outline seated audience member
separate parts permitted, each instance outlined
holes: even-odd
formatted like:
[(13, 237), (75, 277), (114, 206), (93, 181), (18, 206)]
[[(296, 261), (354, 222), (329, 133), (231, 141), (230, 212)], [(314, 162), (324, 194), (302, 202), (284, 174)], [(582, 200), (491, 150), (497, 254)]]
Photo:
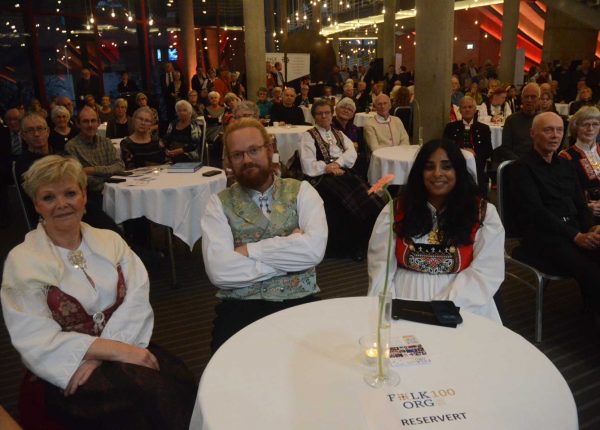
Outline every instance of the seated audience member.
[(188, 86), (187, 82), (183, 80), (181, 72), (175, 70), (173, 73), (173, 81), (169, 85), (167, 89), (168, 95), (168, 108), (170, 112), (174, 111), (176, 102), (180, 100), (184, 100), (188, 93)]
[(54, 154), (64, 154), (66, 143), (78, 134), (78, 130), (70, 126), (70, 113), (64, 106), (55, 106), (51, 112), (51, 120), (54, 125), (53, 129), (51, 130), (48, 138), (48, 142), (52, 148)]
[(569, 115), (575, 114), (581, 107), (586, 106), (594, 106), (592, 95), (592, 91), (590, 87), (584, 86), (579, 92), (578, 99), (572, 103), (569, 107)]
[(350, 256), (358, 260), (364, 259), (369, 236), (374, 222), (382, 206), (381, 200), (368, 196), (366, 182), (350, 172), (354, 165), (357, 155), (353, 142), (341, 132), (332, 128), (333, 108), (323, 99), (314, 102), (311, 111), (316, 123), (315, 127), (302, 134), (300, 146), (300, 156), (302, 171), (323, 199), (330, 233), (327, 251), (329, 256), (345, 257)]
[(530, 132), (532, 123), (534, 118), (537, 113), (540, 90), (538, 85), (534, 83), (529, 83), (523, 88), (521, 96), (522, 106), (521, 110), (509, 116), (505, 121), (502, 132), (502, 145), (493, 151), (493, 161), (496, 166), (501, 162), (507, 160), (515, 160), (530, 152), (532, 147), (532, 142)]
[(166, 149), (166, 155), (172, 162), (178, 162), (201, 161), (202, 147), (202, 126), (198, 119), (193, 117), (193, 109), (189, 102), (180, 99), (175, 105), (176, 117), (169, 125), (164, 138)]
[(600, 278), (600, 226), (593, 223), (592, 214), (588, 207), (576, 173), (569, 161), (557, 155), (563, 135), (563, 121), (557, 114), (546, 112), (536, 116), (533, 122), (531, 132), (534, 147), (515, 164), (512, 180), (513, 187), (512, 194), (515, 200), (518, 223), (523, 234), (522, 248), (524, 261), (531, 260), (538, 268), (541, 264), (548, 270), (554, 270), (575, 278), (581, 288), (585, 299), (590, 300), (596, 323), (600, 323), (600, 290), (597, 283)]
[(457, 106), (462, 98), (464, 97), (464, 95), (460, 89), (460, 84), (459, 80), (456, 76), (452, 76), (451, 79), (451, 104)]
[(134, 113), (132, 117), (133, 129), (133, 133), (129, 136), (123, 139), (120, 144), (121, 153), (121, 157), (127, 169), (164, 164), (166, 160), (164, 148), (158, 138), (157, 134), (152, 132), (152, 127), (154, 119), (150, 107), (139, 107)]
[(412, 138), (413, 130), (413, 108), (411, 99), (412, 97), (408, 87), (399, 87), (396, 92), (392, 101), (393, 115), (400, 119), (409, 137)]
[(119, 98), (115, 101), (114, 114), (114, 118), (108, 122), (106, 132), (106, 137), (110, 139), (117, 138), (123, 138), (131, 134), (133, 128), (131, 118), (127, 115), (128, 103), (125, 99)]
[(273, 104), (268, 98), (268, 91), (266, 87), (259, 87), (257, 94), (258, 99), (256, 103), (259, 109), (261, 119), (270, 119), (271, 112)]
[(542, 90), (540, 96), (538, 108), (540, 113), (545, 112), (551, 112), (558, 113), (556, 109), (551, 91), (547, 90)]
[(133, 81), (129, 80), (129, 76), (127, 71), (123, 71), (121, 74), (121, 80), (118, 85), (117, 90), (120, 94), (133, 93), (137, 92), (138, 90), (137, 84)]
[(283, 94), (282, 105), (274, 104), (272, 109), (271, 116), (272, 122), (279, 122), (280, 125), (288, 124), (297, 125), (301, 125), (305, 124), (304, 115), (300, 107), (294, 105), (296, 95), (295, 90), (291, 87), (289, 87), (284, 90)]
[(280, 87), (276, 87), (272, 89), (271, 100), (272, 104), (275, 105), (281, 105), (283, 101), (282, 98), (283, 93), (283, 89)]
[(375, 101), (377, 97), (381, 94), (383, 94), (383, 84), (384, 83), (380, 82), (379, 83), (375, 83), (372, 87), (370, 104), (374, 106), (375, 106)]
[(199, 95), (199, 103), (200, 103), (205, 106), (207, 106), (209, 105), (209, 101), (208, 97), (209, 91), (206, 87), (203, 87), (200, 92)]
[(399, 80), (399, 76), (395, 71), (395, 66), (393, 65), (389, 65), (387, 69), (387, 71), (384, 77), (384, 86), (385, 86), (384, 90), (389, 94), (392, 90), (395, 84), (395, 82)]
[(101, 123), (106, 123), (110, 121), (114, 118), (114, 112), (112, 108), (110, 96), (104, 95), (101, 99), (100, 109), (98, 109), (99, 119)]
[(343, 92), (342, 97), (344, 97), (352, 99), (354, 96), (354, 86), (352, 82), (348, 82), (344, 84), (343, 88)]
[(203, 117), (204, 115), (204, 105), (199, 102), (199, 96), (197, 91), (195, 90), (190, 90), (188, 94), (188, 101), (191, 105), (193, 109), (194, 115), (194, 116), (199, 117), (197, 116)]
[(472, 82), (469, 90), (465, 95), (473, 98), (477, 106), (483, 104), (486, 99), (479, 90), (479, 86), (477, 82)]
[(221, 97), (219, 93), (215, 91), (211, 91), (208, 95), (209, 104), (205, 108), (205, 114), (204, 114), (207, 125), (221, 125), (223, 117), (225, 110), (223, 106), (219, 102)]
[(374, 106), (377, 113), (375, 117), (369, 119), (364, 126), (364, 138), (371, 152), (381, 147), (384, 147), (410, 144), (408, 135), (401, 121), (398, 117), (390, 115), (391, 104), (388, 95), (381, 94), (376, 98)]
[(89, 107), (98, 112), (100, 111), (100, 105), (97, 104), (95, 99), (93, 95), (89, 94), (85, 96), (84, 101), (84, 105)]
[(475, 157), (477, 172), (477, 179), (481, 195), (486, 198), (487, 192), (488, 179), (485, 171), (486, 161), (492, 154), (491, 130), (488, 125), (480, 123), (475, 116), (477, 109), (475, 102), (470, 96), (465, 96), (459, 103), (459, 107), (462, 119), (447, 124), (444, 131), (444, 138), (451, 140), (460, 148), (465, 149), (473, 153)]
[(48, 111), (45, 110), (42, 106), (39, 100), (35, 98), (31, 100), (29, 112), (34, 113), (36, 113), (41, 116), (45, 119), (48, 117)]
[(357, 158), (352, 170), (362, 178), (366, 180), (368, 167), (368, 152), (363, 137), (362, 129), (356, 126), (353, 122), (356, 108), (352, 99), (344, 96), (335, 107), (335, 115), (332, 120), (331, 127), (341, 132), (351, 140), (357, 153)]
[(514, 113), (518, 112), (521, 108), (521, 101), (517, 89), (515, 85), (511, 85), (507, 87), (507, 96), (506, 101), (511, 109), (512, 113)]
[(507, 93), (505, 89), (501, 87), (498, 87), (491, 92), (488, 92), (488, 100), (480, 106), (480, 114), (478, 120), (481, 122), (488, 124), (503, 124), (508, 116), (512, 114), (511, 108), (506, 101), (506, 97)]
[(245, 99), (246, 94), (246, 90), (240, 80), (240, 72), (234, 72), (230, 74), (230, 84), (231, 92), (235, 94), (241, 100)]
[(203, 88), (207, 88), (208, 84), (208, 77), (204, 72), (201, 66), (196, 66), (196, 74), (194, 74), (191, 80), (191, 85), (192, 89), (196, 91), (198, 95)]
[[(141, 93), (137, 93), (135, 100), (136, 100), (136, 104), (139, 108), (144, 107), (148, 107), (152, 115), (152, 123), (150, 128), (153, 133), (158, 133), (159, 123), (159, 118), (158, 113), (156, 109), (149, 106), (148, 102), (148, 98), (145, 93), (139, 92)], [(135, 124), (132, 125), (135, 127)]]
[(229, 125), (224, 134), (226, 155), (237, 183), (221, 192), (210, 197), (200, 224), (202, 233), (202, 253), (208, 278), (220, 291), (216, 294), (222, 301), (217, 305), (211, 346), (214, 352), (230, 337), (244, 327), (265, 316), (286, 308), (315, 300), (315, 295), (318, 291), (315, 268), (322, 260), (327, 242), (327, 226), (322, 200), (310, 184), (292, 179), (282, 179), (274, 175), (271, 162), (273, 151), (269, 137), (260, 122), (249, 118), (242, 118)]
[(124, 164), (116, 152), (110, 139), (100, 137), (97, 133), (99, 122), (98, 113), (88, 107), (83, 107), (79, 113), (79, 121), (80, 131), (78, 135), (65, 144), (65, 152), (78, 160), (83, 165), (83, 170), (87, 175), (87, 207), (90, 214), (99, 214), (93, 219), (89, 218), (88, 223), (96, 227), (114, 229), (114, 223), (102, 212), (103, 190), (105, 181), (111, 176), (124, 172)]
[[(49, 134), (46, 122), (40, 117), (34, 114), (28, 114), (23, 119), (23, 139), (26, 145), (22, 154), (15, 160), (15, 173), (18, 180), (18, 185), (22, 192), (25, 209), (27, 212), (29, 220), (34, 228), (37, 224), (38, 216), (34, 208), (33, 203), (27, 196), (22, 187), (22, 176), (31, 166), (36, 161), (48, 155), (57, 154), (58, 151), (49, 144)], [(98, 204), (98, 200), (91, 199), (87, 205), (83, 220), (89, 224), (101, 228), (107, 228), (118, 232), (118, 228), (112, 219), (102, 211), (102, 206)], [(57, 106), (53, 109), (65, 109), (61, 106)]]
[(196, 394), (194, 377), (180, 360), (150, 343), (153, 327), (153, 312), (148, 299), (149, 279), (143, 264), (122, 239), (114, 232), (94, 228), (82, 221), (86, 200), (86, 175), (75, 159), (51, 155), (36, 161), (24, 176), (24, 188), (43, 221), (27, 235), (24, 242), (13, 249), (6, 260), (0, 293), (4, 318), (13, 345), (19, 353), (27, 370), (21, 389), (20, 407), (22, 423), (25, 428), (188, 428)]
[(332, 107), (335, 106), (336, 101), (336, 97), (333, 93), (333, 87), (329, 86), (325, 86), (324, 88), (323, 86), (323, 93), (321, 97), (323, 99), (328, 101)]
[[(392, 296), (396, 298), (425, 301), (438, 300), (451, 300), (461, 308), (500, 323), (500, 317), (493, 298), (504, 279), (504, 229), (494, 206), (478, 197), (475, 183), (466, 166), (466, 162), (458, 146), (447, 140), (432, 140), (421, 147), (409, 175), (406, 189), (402, 195), (394, 201), (394, 256), (389, 260)], [(369, 295), (376, 295), (382, 292), (386, 275), (386, 266), (390, 225), (390, 210), (387, 204), (377, 220), (370, 239), (368, 257)]]
[(353, 99), (356, 105), (357, 113), (361, 112), (365, 112), (369, 106), (370, 102), (370, 98), (367, 92), (367, 83), (363, 81), (359, 81), (357, 84), (357, 92)]
[(241, 102), (240, 98), (235, 94), (229, 91), (224, 97), (225, 109), (222, 122), (225, 128), (233, 118), (233, 111), (237, 105)]
[(301, 85), (300, 88), (300, 94), (297, 95), (295, 101), (295, 106), (302, 106), (309, 107), (312, 103), (312, 101), (309, 96), (309, 86), (307, 85)]
[(576, 138), (575, 143), (567, 149), (560, 152), (560, 156), (570, 161), (577, 173), (580, 185), (584, 192), (588, 205), (594, 216), (596, 225), (600, 223), (600, 147), (597, 143), (597, 139), (600, 131), (600, 112), (596, 107), (588, 106), (584, 106), (577, 111), (571, 118), (569, 124), (570, 130), (570, 134)]
[(70, 128), (71, 127), (75, 126), (73, 114), (74, 110), (73, 102), (67, 97), (65, 96), (58, 96), (55, 101), (56, 105), (65, 107), (69, 112), (71, 116), (71, 120), (69, 124)]

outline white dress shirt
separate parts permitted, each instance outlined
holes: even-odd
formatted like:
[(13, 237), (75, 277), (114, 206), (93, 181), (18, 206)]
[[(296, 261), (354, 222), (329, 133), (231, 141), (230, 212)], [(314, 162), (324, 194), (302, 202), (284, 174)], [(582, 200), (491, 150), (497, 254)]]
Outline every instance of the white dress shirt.
[[(335, 137), (331, 128), (327, 130), (321, 127), (317, 126), (315, 127), (324, 140), (329, 143), (329, 151), (330, 155), (341, 168), (352, 168), (357, 158), (357, 153), (351, 140), (346, 135), (341, 132), (343, 137), (343, 151), (337, 146)], [(317, 160), (316, 153), (316, 144), (311, 134), (305, 131), (302, 135), (300, 145), (300, 154), (302, 169), (305, 175), (312, 177), (316, 177), (325, 174), (326, 161)]]
[(235, 252), (233, 235), (218, 195), (214, 193), (210, 198), (200, 222), (202, 233), (202, 250), (206, 273), (216, 287), (229, 289), (246, 287), (255, 283), (292, 272), (302, 271), (315, 266), (322, 261), (327, 243), (328, 229), (322, 200), (314, 188), (307, 182), (303, 181), (297, 196), (297, 204), (299, 227), (303, 233), (294, 233), (288, 236), (278, 236), (247, 244), (248, 258)]

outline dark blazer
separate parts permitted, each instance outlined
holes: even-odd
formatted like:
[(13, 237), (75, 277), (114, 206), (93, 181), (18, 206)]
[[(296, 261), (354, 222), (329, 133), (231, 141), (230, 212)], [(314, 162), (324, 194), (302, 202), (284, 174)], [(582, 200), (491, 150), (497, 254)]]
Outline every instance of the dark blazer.
[(371, 100), (371, 96), (366, 91), (363, 93), (359, 93), (354, 97), (354, 101), (356, 105), (356, 111), (357, 113), (361, 112), (365, 112), (370, 100)]
[(462, 120), (448, 123), (445, 128), (444, 133), (444, 137), (455, 142), (460, 148), (471, 148), (475, 151), (476, 159), (484, 161), (490, 157), (492, 152), (491, 131), (488, 125), (476, 121), (475, 120), (471, 126), (471, 130), (473, 134), (471, 144), (465, 142), (464, 135), (465, 126)]

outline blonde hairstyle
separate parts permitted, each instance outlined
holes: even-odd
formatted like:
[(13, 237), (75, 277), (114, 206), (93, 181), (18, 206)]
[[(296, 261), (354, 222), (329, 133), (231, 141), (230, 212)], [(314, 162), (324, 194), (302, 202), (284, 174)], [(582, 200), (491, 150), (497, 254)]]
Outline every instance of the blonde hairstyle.
[(154, 122), (154, 118), (152, 110), (149, 107), (145, 106), (143, 107), (141, 107), (135, 110), (132, 116), (132, 120), (135, 120), (139, 114), (144, 113), (148, 113)]
[(57, 105), (52, 109), (51, 114), (51, 118), (54, 123), (56, 119), (56, 117), (60, 114), (62, 114), (67, 116), (67, 121), (71, 118), (71, 114), (68, 109), (63, 106)]
[(83, 171), (81, 164), (76, 159), (57, 155), (48, 155), (34, 162), (30, 168), (23, 174), (23, 189), (32, 201), (36, 202), (36, 193), (40, 186), (47, 184), (51, 184), (66, 180), (71, 180), (77, 183), (82, 191), (85, 191), (87, 184), (87, 176)]
[(117, 98), (114, 103), (115, 108), (116, 107), (122, 104), (123, 105), (124, 105), (126, 109), (128, 107), (128, 103), (126, 99), (122, 98)]
[(224, 103), (226, 104), (234, 100), (241, 101), (241, 99), (234, 93), (230, 92), (224, 95)]
[(583, 121), (591, 119), (598, 120), (600, 121), (600, 110), (593, 106), (583, 106), (573, 115), (569, 121), (569, 130), (571, 136), (577, 136), (577, 128)]
[(265, 145), (271, 145), (271, 139), (263, 126), (260, 121), (254, 118), (242, 118), (229, 124), (225, 130), (223, 137), (224, 149), (227, 156), (229, 159), (228, 140), (229, 136), (236, 131), (246, 128), (253, 128), (258, 129), (261, 134), (263, 141)]

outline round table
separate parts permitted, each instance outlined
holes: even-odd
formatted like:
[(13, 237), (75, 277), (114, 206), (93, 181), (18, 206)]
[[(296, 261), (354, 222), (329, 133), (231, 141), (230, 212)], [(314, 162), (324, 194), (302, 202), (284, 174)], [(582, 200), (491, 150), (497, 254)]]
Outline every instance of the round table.
[(362, 382), (366, 367), (362, 364), (358, 340), (361, 335), (374, 332), (377, 302), (373, 297), (354, 297), (316, 302), (291, 308), (266, 317), (238, 332), (215, 353), (202, 375), (190, 429), (215, 430), (245, 428), (267, 430), (299, 429), (392, 430), (403, 428), (430, 429), (574, 430), (578, 428), (577, 413), (573, 397), (563, 377), (549, 360), (536, 348), (519, 335), (485, 318), (462, 311), (464, 322), (455, 329), (396, 320), (392, 326), (392, 336), (417, 336), (431, 363), (396, 368), (401, 380), (398, 386), (375, 389)]
[(277, 141), (277, 146), (280, 157), (280, 161), (283, 165), (291, 158), (295, 151), (299, 149), (302, 134), (314, 126), (302, 125), (287, 125), (285, 126), (274, 126), (266, 127), (267, 133), (274, 136)]
[[(373, 184), (382, 177), (388, 174), (394, 174), (393, 185), (406, 185), (409, 173), (420, 147), (419, 145), (400, 145), (398, 146), (386, 147), (377, 149), (372, 153), (368, 171), (368, 178), (370, 183)], [(476, 181), (477, 179), (477, 170), (474, 156), (470, 151), (462, 150), (467, 163), (467, 168)]]
[(194, 173), (169, 173), (165, 166), (156, 169), (150, 168), (135, 169), (138, 173), (149, 172), (140, 176), (132, 176), (126, 177), (126, 181), (121, 183), (105, 183), (103, 195), (103, 207), (105, 212), (117, 223), (143, 216), (156, 223), (172, 228), (175, 235), (180, 238), (192, 249), (195, 243), (201, 236), (199, 220), (204, 212), (204, 208), (211, 194), (221, 192), (226, 186), (226, 177), (224, 173), (210, 177), (201, 176), (203, 172), (215, 169), (211, 167), (204, 167)]

